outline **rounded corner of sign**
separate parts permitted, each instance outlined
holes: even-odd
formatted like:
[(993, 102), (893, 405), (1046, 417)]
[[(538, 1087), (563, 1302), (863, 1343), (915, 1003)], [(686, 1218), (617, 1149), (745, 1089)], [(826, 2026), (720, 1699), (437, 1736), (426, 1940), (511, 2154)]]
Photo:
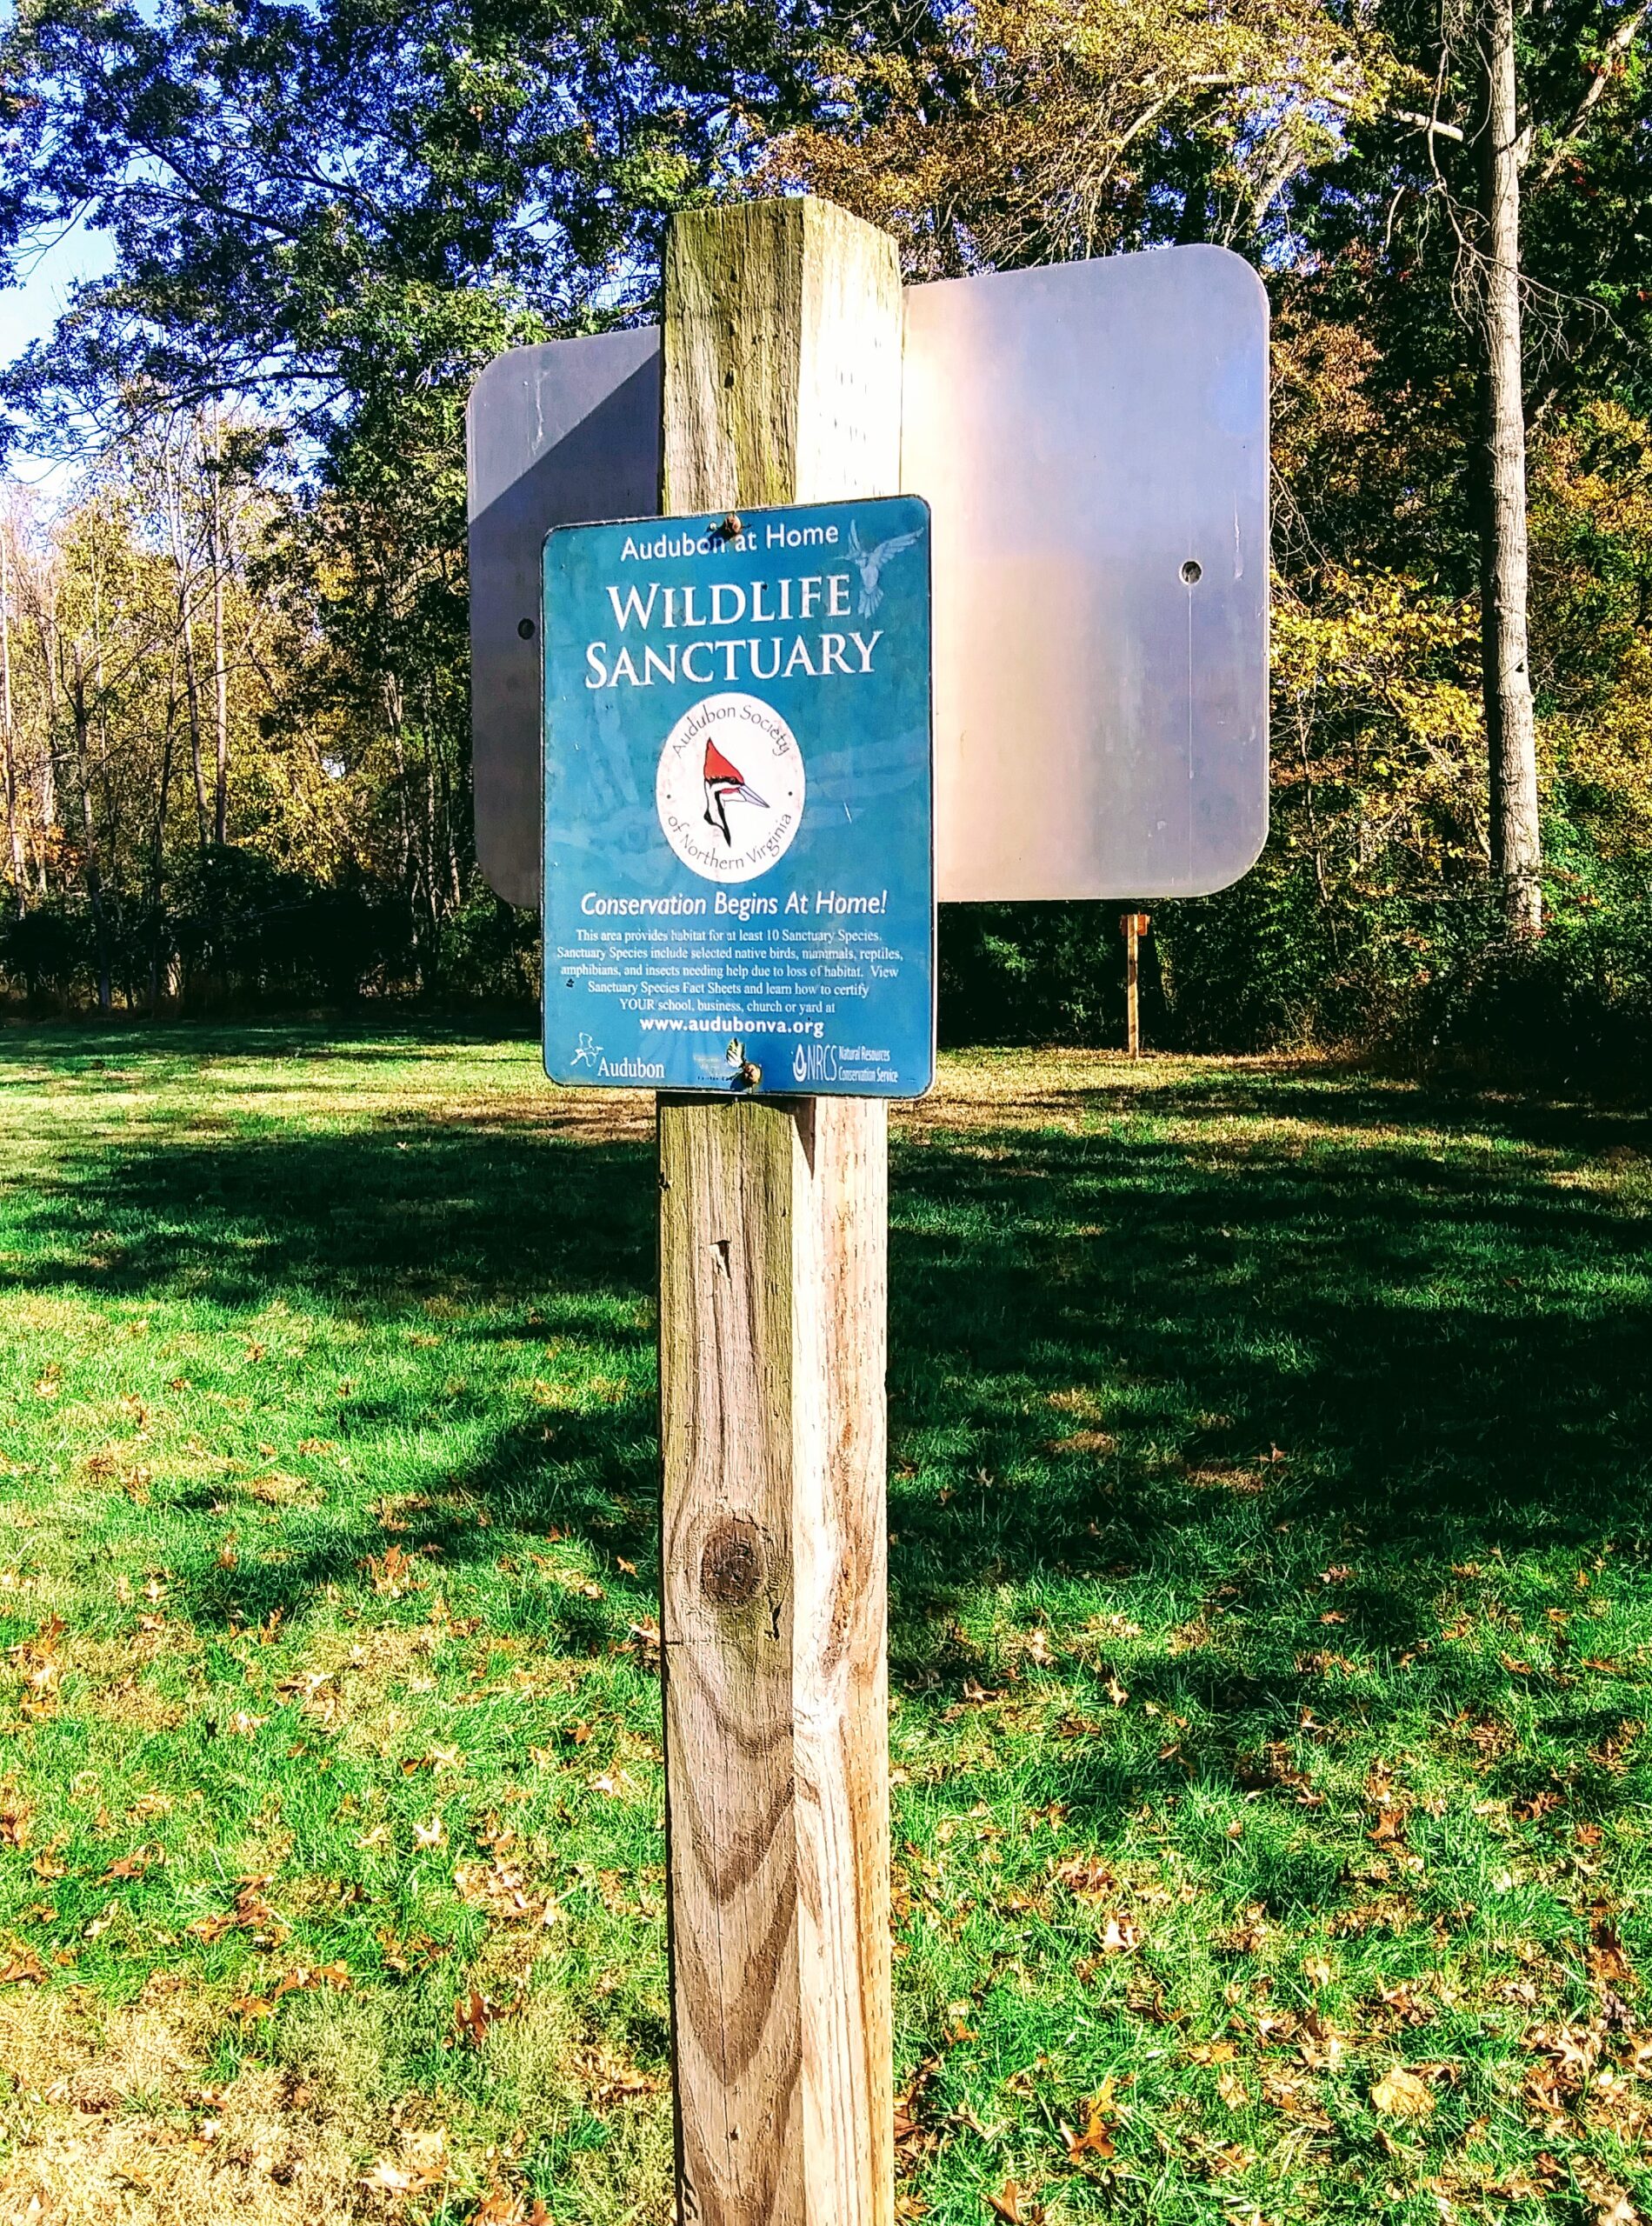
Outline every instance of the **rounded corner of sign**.
[(1265, 328), (1270, 317), (1270, 304), (1266, 285), (1258, 270), (1249, 259), (1234, 250), (1212, 243), (1189, 243), (1171, 250), (1175, 254), (1196, 256), (1208, 263), (1219, 265), (1225, 277), (1242, 282), (1253, 308), (1258, 310)]
[(513, 870), (510, 863), (500, 861), (489, 855), (483, 843), (477, 843), (477, 863), (483, 879), (491, 893), (501, 902), (520, 910), (542, 913), (544, 908), (543, 891), (536, 879), (530, 888)]
[(1219, 878), (1212, 879), (1196, 889), (1183, 892), (1188, 896), (1207, 896), (1221, 893), (1236, 885), (1254, 870), (1265, 850), (1270, 830), (1269, 813), (1264, 806), (1260, 829), (1253, 846), (1241, 862), (1222, 869)]
[(493, 382), (495, 374), (507, 377), (513, 358), (527, 351), (522, 348), (511, 348), (495, 356), (481, 367), (471, 382), (467, 392), (466, 408), (467, 417), (479, 395)]

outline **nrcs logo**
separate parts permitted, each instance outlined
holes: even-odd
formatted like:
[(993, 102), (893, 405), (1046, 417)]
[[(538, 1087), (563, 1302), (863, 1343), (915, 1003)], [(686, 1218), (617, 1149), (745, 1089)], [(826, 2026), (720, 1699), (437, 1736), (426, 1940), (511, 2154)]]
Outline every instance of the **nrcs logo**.
[(816, 1043), (800, 1043), (796, 1048), (792, 1062), (793, 1076), (799, 1085), (833, 1083), (838, 1079), (837, 1051), (835, 1045)]

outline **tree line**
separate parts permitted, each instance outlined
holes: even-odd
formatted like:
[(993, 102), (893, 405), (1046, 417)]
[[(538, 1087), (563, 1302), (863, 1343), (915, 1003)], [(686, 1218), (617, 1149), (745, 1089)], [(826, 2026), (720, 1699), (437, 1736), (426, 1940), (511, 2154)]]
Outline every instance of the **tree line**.
[[(526, 995), (532, 935), (477, 885), (467, 806), (463, 401), (471, 377), (500, 348), (655, 314), (663, 225), (675, 209), (720, 197), (807, 187), (890, 229), (915, 278), (1213, 239), (1254, 260), (1275, 303), (1276, 830), (1261, 868), (1236, 891), (1156, 914), (1160, 1040), (1550, 1043), (1575, 1063), (1652, 1041), (1652, 763), (1647, 671), (1652, 618), (1650, 7), (1635, 0), (414, 0), (414, 3), (23, 0), (0, 41), (0, 242), (13, 263), (76, 217), (109, 234), (115, 260), (0, 383), (9, 434), (81, 461), (79, 499), (50, 520), (11, 500), (0, 591), (7, 796), (5, 976), (20, 994), (111, 1003), (393, 991)], [(947, 1010), (954, 1030), (1098, 1036), (1116, 1025), (1117, 958), (1109, 916), (1085, 908), (972, 908), (943, 923)]]

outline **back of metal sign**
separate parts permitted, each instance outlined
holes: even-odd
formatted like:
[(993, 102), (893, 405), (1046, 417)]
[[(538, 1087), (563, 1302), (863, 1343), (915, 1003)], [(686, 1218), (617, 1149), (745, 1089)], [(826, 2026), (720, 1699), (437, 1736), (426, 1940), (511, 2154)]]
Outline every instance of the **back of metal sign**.
[(490, 886), (509, 902), (530, 909), (539, 905), (543, 848), (540, 606), (543, 539), (554, 525), (658, 513), (661, 390), (660, 335), (654, 327), (513, 350), (488, 364), (472, 387), (467, 414), (475, 827), (479, 862)]
[(1267, 828), (1267, 307), (1260, 281), (1239, 257), (1196, 247), (937, 283), (908, 291), (903, 443), (903, 485), (930, 495), (934, 517), (936, 863), (943, 900), (1171, 896), (1206, 892), (1237, 880), (1259, 854)]
[[(1259, 853), (1267, 830), (1267, 308), (1261, 283), (1242, 259), (1215, 248), (1189, 247), (909, 288), (903, 381), (903, 482), (933, 509), (936, 881), (941, 900), (1169, 896), (1214, 890), (1241, 876)], [(651, 329), (512, 351), (483, 372), (470, 402), (473, 690), (478, 855), (490, 883), (513, 903), (538, 901), (537, 645), (518, 631), (534, 622), (540, 542), (552, 524), (656, 512), (659, 454), (659, 334)]]

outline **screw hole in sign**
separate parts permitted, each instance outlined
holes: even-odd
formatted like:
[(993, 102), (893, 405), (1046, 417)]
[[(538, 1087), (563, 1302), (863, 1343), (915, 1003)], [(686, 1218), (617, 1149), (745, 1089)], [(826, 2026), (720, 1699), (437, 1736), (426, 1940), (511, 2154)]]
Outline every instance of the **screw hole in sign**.
[(1190, 586), (1197, 583), (1202, 577), (1202, 567), (1196, 560), (1189, 558), (1182, 564), (1180, 576), (1184, 583)]
[(517, 631), (520, 638), (525, 642), (533, 639), (536, 630), (534, 622), (530, 619), (523, 618), (518, 623)]

